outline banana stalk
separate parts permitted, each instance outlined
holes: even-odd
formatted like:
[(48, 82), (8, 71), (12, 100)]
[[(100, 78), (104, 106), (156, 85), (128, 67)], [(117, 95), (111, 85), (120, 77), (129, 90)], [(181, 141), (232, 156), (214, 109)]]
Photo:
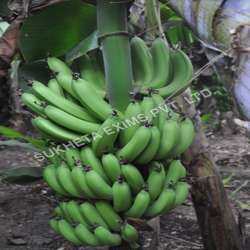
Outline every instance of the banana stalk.
[(97, 0), (97, 12), (98, 34), (99, 39), (103, 52), (105, 68), (105, 73), (107, 85), (109, 100), (110, 105), (119, 110), (124, 112), (129, 103), (130, 99), (129, 92), (131, 92), (133, 88), (132, 70), (130, 54), (129, 40), (127, 24), (127, 13), (128, 1), (120, 0)]

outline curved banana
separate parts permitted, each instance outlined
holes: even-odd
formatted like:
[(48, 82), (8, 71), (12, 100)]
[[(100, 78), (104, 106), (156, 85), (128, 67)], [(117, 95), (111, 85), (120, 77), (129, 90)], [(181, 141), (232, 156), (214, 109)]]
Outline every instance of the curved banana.
[(138, 218), (142, 216), (148, 207), (151, 201), (151, 197), (149, 193), (149, 189), (148, 188), (144, 186), (143, 190), (142, 190), (138, 193), (132, 206), (128, 211), (124, 212), (124, 215), (130, 217), (134, 218)]
[(184, 182), (178, 182), (174, 188), (175, 194), (176, 194), (176, 198), (174, 203), (172, 207), (170, 208), (173, 209), (177, 207), (183, 203), (187, 197), (188, 193), (188, 188), (186, 183)]
[[(82, 79), (78, 78), (77, 74), (74, 77), (75, 80), (72, 81), (72, 88), (78, 99), (84, 107), (85, 107), (98, 117), (100, 119), (104, 121), (109, 118), (111, 112), (112, 114), (113, 108), (98, 95), (90, 84)], [(117, 112), (121, 119), (125, 118), (124, 117), (124, 114), (122, 112), (118, 111)]]
[(80, 242), (76, 236), (75, 236), (73, 227), (65, 220), (63, 219), (58, 222), (58, 228), (62, 236), (68, 240), (69, 241), (75, 244), (79, 245), (83, 245), (82, 242)]
[(157, 105), (155, 101), (151, 96), (151, 93), (149, 94), (150, 96), (148, 97), (144, 97), (142, 102), (141, 105), (142, 110), (145, 115), (147, 119), (148, 124), (149, 123), (153, 121), (155, 126), (159, 127), (159, 110), (157, 109)]
[(149, 192), (152, 201), (156, 199), (161, 193), (164, 188), (165, 182), (165, 171), (163, 171), (162, 167), (155, 166), (154, 170), (150, 173), (147, 181), (148, 183)]
[(25, 93), (21, 95), (21, 99), (26, 106), (30, 109), (36, 114), (41, 116), (45, 115), (43, 106), (40, 106), (41, 102), (41, 100), (34, 95), (29, 93)]
[(101, 160), (95, 156), (95, 155), (91, 147), (87, 146), (85, 146), (81, 148), (80, 155), (81, 159), (85, 165), (90, 165), (92, 169), (96, 171), (105, 181), (108, 185), (112, 185), (112, 181), (110, 180), (101, 163)]
[(80, 159), (80, 154), (79, 149), (71, 146), (69, 146), (65, 152), (64, 155), (63, 159), (65, 159), (67, 163), (67, 166), (70, 167), (71, 171), (75, 166), (75, 161), (79, 161)]
[(86, 178), (87, 183), (91, 190), (97, 195), (103, 199), (109, 200), (113, 200), (112, 187), (108, 185), (105, 181), (95, 170), (89, 169), (84, 169), (87, 171)]
[(82, 106), (80, 102), (72, 95), (69, 93), (65, 91), (65, 98), (71, 102), (79, 106)]
[(137, 230), (132, 226), (130, 224), (126, 223), (121, 226), (122, 232), (121, 237), (122, 235), (122, 237), (125, 241), (130, 243), (134, 242), (139, 239), (139, 234)]
[(151, 205), (149, 205), (149, 206), (143, 215), (144, 216), (155, 216), (161, 214), (168, 211), (172, 209), (172, 207), (175, 202), (176, 196), (174, 190), (165, 188), (161, 193), (157, 200)]
[(104, 150), (103, 153), (101, 160), (102, 160), (102, 164), (107, 174), (112, 182), (115, 183), (117, 179), (118, 175), (119, 177), (121, 173), (122, 173), (120, 164), (118, 159), (115, 155), (111, 154), (108, 150)]
[(74, 233), (75, 235), (78, 239), (80, 241), (85, 245), (93, 246), (96, 247), (105, 245), (94, 235), (94, 234), (89, 231), (89, 229), (82, 224), (78, 224), (74, 229)]
[(101, 125), (97, 123), (88, 122), (73, 116), (57, 108), (50, 105), (48, 105), (44, 110), (45, 113), (48, 118), (52, 121), (68, 129), (84, 134), (91, 134), (92, 132), (96, 132), (100, 129)]
[(95, 202), (95, 205), (98, 211), (104, 219), (110, 228), (114, 231), (120, 232), (121, 231), (121, 227), (120, 226), (117, 222), (117, 220), (120, 221), (122, 221), (122, 219), (118, 213), (114, 211), (114, 209), (111, 204), (107, 201), (103, 200), (98, 200), (100, 201)]
[(61, 164), (61, 160), (59, 156), (53, 151), (54, 146), (53, 145), (46, 147), (46, 148), (44, 152), (46, 157), (52, 164), (53, 166), (54, 164), (55, 168), (59, 167)]
[(55, 219), (51, 219), (50, 221), (50, 225), (53, 230), (60, 235), (61, 235), (61, 234), (58, 227), (58, 221), (55, 217)]
[(88, 225), (89, 224), (85, 221), (80, 212), (80, 205), (78, 204), (73, 200), (71, 200), (71, 201), (67, 203), (66, 208), (71, 219), (72, 218), (74, 221), (78, 221), (77, 222), (82, 224), (87, 227)]
[(46, 102), (46, 104), (51, 105), (60, 109), (74, 116), (87, 121), (92, 122), (99, 122), (100, 120), (88, 110), (85, 109), (71, 102), (59, 95), (54, 92), (45, 86), (43, 84), (36, 81), (32, 81), (28, 84), (32, 86), (31, 91), (41, 100)]
[(84, 171), (84, 167), (82, 166), (75, 166), (72, 170), (71, 174), (72, 180), (77, 189), (87, 197), (93, 199), (102, 199), (92, 191), (87, 183), (86, 178), (86, 171)]
[(125, 179), (130, 187), (132, 192), (133, 193), (137, 194), (138, 193), (143, 189), (144, 181), (142, 176), (140, 172), (134, 165), (130, 164), (123, 160), (120, 162), (122, 170), (122, 174)]
[(103, 227), (110, 231), (110, 229), (106, 222), (105, 221), (97, 210), (95, 206), (88, 202), (84, 202), (84, 203), (80, 205), (80, 212), (84, 219), (88, 224), (95, 224)]
[(132, 138), (129, 142), (129, 143), (124, 146), (121, 150), (117, 151), (116, 155), (118, 159), (122, 157), (125, 161), (132, 162), (147, 146), (151, 138), (151, 132), (150, 128), (145, 126), (141, 126), (136, 132)]
[(131, 206), (132, 201), (131, 196), (131, 191), (130, 187), (121, 176), (117, 178), (117, 182), (114, 183), (112, 188), (113, 198), (113, 206), (115, 211), (118, 212), (123, 212), (128, 210)]
[(180, 140), (180, 128), (178, 124), (174, 121), (172, 120), (168, 120), (166, 121), (165, 121), (162, 133), (161, 141), (160, 141), (158, 150), (154, 157), (155, 160), (159, 160), (166, 157), (166, 155), (171, 149), (176, 148)]
[(190, 119), (189, 118), (185, 118), (185, 120), (180, 123), (180, 131), (179, 135), (180, 139), (177, 146), (171, 150), (166, 154), (165, 153), (165, 157), (170, 158), (172, 158), (179, 155), (189, 148), (194, 138), (194, 128), (192, 123)]
[[(154, 74), (153, 62), (152, 57), (145, 42), (141, 39), (139, 37), (135, 37), (131, 40), (130, 45), (131, 53), (132, 69), (135, 67), (139, 68), (135, 71), (134, 70), (132, 71), (136, 74), (134, 78), (138, 78), (136, 77), (139, 76), (139, 79), (135, 82), (139, 81), (139, 84), (144, 86), (148, 84), (153, 78)], [(137, 75), (136, 72), (137, 74), (138, 69), (141, 73), (140, 75), (144, 78), (142, 80), (138, 73)]]
[[(103, 153), (101, 152), (106, 149), (109, 151), (113, 153), (115, 152), (114, 147), (114, 145), (115, 141), (119, 134), (119, 129), (116, 128), (121, 126), (121, 119), (116, 113), (115, 109), (114, 108), (113, 112), (109, 118), (101, 125), (97, 131), (98, 136), (99, 137), (92, 141), (92, 148), (94, 153), (97, 157), (101, 157)], [(107, 149), (107, 145), (109, 146), (108, 149)]]
[(73, 72), (72, 71), (64, 62), (57, 58), (53, 57), (48, 57), (47, 60), (48, 65), (51, 70), (66, 73), (64, 74), (72, 75)]
[(35, 125), (39, 128), (38, 129), (42, 131), (42, 133), (49, 137), (46, 137), (53, 140), (54, 140), (58, 142), (66, 142), (70, 141), (79, 140), (79, 142), (86, 143), (90, 142), (89, 141), (89, 139), (86, 139), (82, 134), (72, 131), (69, 130), (58, 125), (51, 121), (41, 117), (38, 117), (34, 119), (34, 121)]
[(57, 217), (62, 216), (62, 212), (59, 206), (55, 208), (54, 211), (54, 212)]
[(151, 134), (151, 138), (148, 144), (141, 154), (133, 161), (133, 163), (141, 165), (146, 164), (152, 160), (155, 156), (160, 145), (161, 138), (161, 134), (156, 126), (150, 126)]
[(65, 95), (63, 90), (61, 86), (55, 78), (53, 78), (49, 80), (47, 87), (59, 95), (65, 98)]
[(62, 188), (58, 182), (56, 176), (56, 171), (57, 171), (54, 165), (50, 165), (46, 167), (46, 168), (43, 172), (43, 176), (48, 185), (57, 192), (65, 196), (72, 197), (72, 195), (67, 191)]
[[(189, 81), (193, 78), (194, 72), (193, 67), (191, 62), (187, 55), (179, 49), (177, 50), (171, 51), (170, 54), (171, 60), (173, 64), (174, 73), (173, 78), (169, 85), (166, 86), (161, 88), (158, 88), (159, 94), (164, 98), (168, 98), (169, 96), (173, 97), (177, 96), (187, 89), (191, 84), (191, 81)], [(144, 95), (148, 95), (148, 91), (147, 91), (143, 89), (139, 92)]]
[(119, 137), (119, 142), (121, 147), (124, 147), (132, 138), (136, 132), (141, 126), (142, 124), (139, 118), (138, 117), (143, 114), (142, 111), (141, 105), (133, 99), (132, 99), (126, 110), (123, 124), (126, 124), (123, 126), (126, 126), (124, 130), (121, 130)]
[(62, 164), (61, 166), (57, 168), (56, 172), (56, 176), (57, 180), (61, 187), (72, 195), (76, 197), (86, 199), (87, 197), (80, 192), (78, 190), (74, 184), (72, 180), (70, 168), (66, 165)]
[(154, 76), (150, 83), (145, 87), (153, 88), (157, 89), (158, 88), (163, 87), (169, 84), (173, 77), (173, 69), (169, 51), (166, 42), (161, 38), (156, 38), (152, 44), (151, 48), (151, 52), (153, 60), (154, 72)]
[(67, 203), (69, 202), (61, 202), (59, 206), (61, 210), (63, 218), (69, 223), (71, 224), (74, 223), (73, 219), (68, 212), (67, 207)]
[(174, 186), (181, 177), (182, 177), (183, 173), (183, 167), (180, 161), (176, 160), (173, 160), (170, 164), (168, 170), (165, 180), (165, 185), (168, 184), (172, 184)]
[(106, 92), (100, 85), (94, 70), (93, 64), (88, 54), (85, 54), (75, 60), (82, 79), (90, 84), (96, 92), (102, 98), (104, 98), (106, 94)]
[(97, 226), (97, 227), (94, 231), (94, 233), (99, 240), (105, 245), (110, 246), (119, 246), (121, 244), (122, 240), (121, 236), (117, 233), (112, 233), (108, 230), (105, 228), (101, 226)]

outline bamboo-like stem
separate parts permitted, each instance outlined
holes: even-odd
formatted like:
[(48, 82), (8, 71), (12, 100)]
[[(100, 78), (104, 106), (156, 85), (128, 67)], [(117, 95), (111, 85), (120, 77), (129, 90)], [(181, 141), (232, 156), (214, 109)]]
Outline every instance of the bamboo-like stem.
[[(130, 52), (127, 22), (127, 1), (115, 0), (97, 0), (97, 12), (98, 34), (103, 52), (105, 69), (105, 73), (107, 85), (109, 100), (110, 105), (119, 110), (124, 112), (129, 103), (130, 99), (129, 92), (133, 91), (133, 85), (132, 70)], [(114, 35), (108, 35), (112, 33)]]

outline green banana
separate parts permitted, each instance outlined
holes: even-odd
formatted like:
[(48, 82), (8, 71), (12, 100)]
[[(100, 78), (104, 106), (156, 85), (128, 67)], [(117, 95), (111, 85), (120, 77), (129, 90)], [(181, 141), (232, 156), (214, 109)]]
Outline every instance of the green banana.
[(152, 201), (156, 199), (160, 194), (164, 188), (165, 180), (165, 172), (162, 167), (155, 166), (154, 170), (150, 173), (147, 181), (149, 190), (149, 193)]
[[(104, 121), (109, 118), (111, 112), (112, 114), (113, 108), (98, 95), (90, 84), (82, 79), (78, 78), (77, 74), (75, 74), (74, 77), (75, 80), (72, 81), (72, 88), (78, 99), (84, 107), (85, 107), (98, 117), (100, 119)], [(117, 112), (121, 119), (125, 118), (124, 117), (124, 114), (122, 112), (118, 111)]]
[(58, 227), (58, 221), (55, 217), (55, 219), (51, 219), (50, 221), (50, 225), (53, 230), (60, 235), (61, 235), (61, 234)]
[(86, 197), (93, 199), (102, 199), (92, 191), (87, 183), (86, 178), (86, 171), (84, 171), (84, 167), (79, 165), (77, 165), (72, 169), (71, 176), (73, 182), (76, 187), (81, 193), (85, 194)]
[(152, 44), (151, 48), (151, 52), (153, 60), (154, 72), (154, 76), (150, 83), (145, 87), (153, 88), (157, 89), (158, 88), (163, 87), (169, 84), (173, 77), (172, 63), (171, 60), (167, 44), (166, 43), (162, 38), (156, 38)]
[(62, 212), (59, 206), (55, 208), (54, 211), (54, 212), (57, 217), (62, 216)]
[(105, 74), (105, 68), (103, 55), (102, 51), (98, 49), (96, 52), (95, 56), (98, 64), (103, 74)]
[(178, 145), (171, 150), (166, 154), (165, 153), (165, 157), (170, 158), (172, 158), (179, 155), (189, 148), (193, 140), (194, 136), (194, 128), (192, 123), (190, 119), (189, 118), (185, 118), (185, 120), (180, 123), (180, 126), (179, 141)]
[(53, 152), (53, 148), (54, 146), (52, 145), (47, 147), (46, 148), (44, 152), (44, 153), (46, 157), (52, 164), (53, 166), (54, 164), (55, 168), (59, 167), (61, 164), (61, 160), (59, 156), (57, 156), (59, 155)]
[(42, 131), (42, 133), (49, 137), (46, 137), (53, 140), (54, 140), (58, 142), (66, 142), (70, 141), (79, 140), (79, 142), (86, 143), (90, 142), (89, 141), (89, 139), (87, 139), (79, 133), (72, 131), (69, 130), (58, 125), (51, 121), (41, 117), (38, 117), (34, 119), (34, 121), (35, 125), (39, 128), (38, 129)]
[(85, 221), (80, 212), (80, 205), (78, 204), (73, 200), (69, 202), (68, 202), (66, 206), (66, 208), (70, 217), (71, 218), (75, 221), (77, 221), (77, 222), (82, 224), (87, 227), (88, 225), (89, 224)]
[(80, 192), (78, 190), (74, 184), (72, 180), (70, 168), (66, 165), (63, 164), (57, 168), (56, 172), (56, 176), (57, 180), (61, 187), (72, 195), (76, 197), (86, 199), (87, 197)]
[(181, 177), (182, 177), (183, 173), (183, 167), (180, 161), (176, 160), (173, 160), (170, 164), (168, 170), (165, 180), (165, 185), (168, 184), (172, 184), (174, 186)]
[(106, 90), (107, 86), (106, 85), (106, 81), (105, 76), (101, 68), (98, 63), (96, 58), (95, 57), (91, 57), (90, 55), (91, 60), (93, 64), (93, 69), (94, 67), (95, 74), (100, 86), (101, 86), (101, 88)]
[(72, 196), (72, 195), (67, 191), (62, 188), (58, 182), (56, 176), (56, 172), (57, 170), (54, 165), (48, 165), (43, 172), (43, 176), (48, 185), (57, 192), (65, 196), (73, 197)]
[(123, 148), (118, 151), (117, 151), (116, 155), (118, 159), (122, 157), (123, 157), (123, 159), (129, 162), (131, 162), (137, 158), (140, 154), (147, 146), (151, 138), (151, 132), (150, 128), (145, 126), (141, 126), (136, 132), (128, 144), (126, 144)]
[(61, 86), (55, 78), (53, 78), (49, 80), (47, 87), (59, 95), (65, 98), (65, 95), (63, 90)]
[(44, 110), (47, 117), (52, 121), (68, 129), (84, 134), (91, 134), (92, 132), (96, 132), (100, 129), (101, 125), (96, 123), (88, 122), (73, 116), (55, 107), (48, 105)]
[(122, 212), (127, 211), (130, 207), (132, 202), (131, 197), (131, 191), (129, 186), (127, 182), (120, 176), (116, 179), (118, 180), (113, 184), (112, 188), (113, 198), (113, 206), (115, 211), (118, 212)]
[(179, 182), (175, 185), (174, 189), (176, 196), (175, 202), (174, 203), (172, 207), (170, 208), (173, 209), (177, 207), (183, 203), (187, 197), (188, 193), (188, 188), (186, 183), (184, 182)]
[(113, 112), (109, 118), (101, 125), (97, 131), (98, 136), (99, 137), (92, 141), (92, 148), (94, 153), (97, 157), (101, 157), (102, 155), (102, 151), (106, 149), (108, 144), (108, 150), (113, 153), (115, 152), (114, 147), (114, 145), (115, 141), (119, 134), (119, 128), (121, 124), (121, 120), (119, 116), (117, 114), (115, 109), (114, 108)]
[(126, 224), (124, 223), (119, 223), (121, 224), (121, 228), (122, 232), (121, 235), (123, 239), (127, 242), (132, 243), (138, 240), (139, 238), (139, 234), (138, 232), (134, 227), (127, 223)]
[(111, 154), (108, 150), (104, 150), (103, 153), (101, 160), (102, 160), (102, 164), (108, 176), (113, 183), (117, 182), (116, 181), (118, 176), (120, 176), (121, 172), (121, 167), (118, 159), (115, 155)]
[(78, 224), (74, 229), (74, 233), (75, 235), (78, 239), (80, 241), (85, 245), (93, 246), (96, 247), (105, 245), (94, 235), (94, 234), (89, 231), (89, 229), (82, 224)]
[(104, 219), (108, 225), (113, 231), (117, 231), (119, 232), (121, 231), (121, 227), (120, 226), (117, 222), (117, 220), (120, 221), (122, 221), (122, 219), (118, 213), (114, 211), (114, 209), (111, 204), (107, 201), (103, 200), (98, 200), (100, 201), (95, 202), (95, 205), (98, 211)]
[(102, 226), (108, 230), (110, 231), (110, 229), (109, 227), (98, 211), (95, 206), (88, 202), (84, 202), (84, 203), (80, 205), (80, 212), (84, 219), (88, 224), (93, 224), (95, 223), (97, 225)]
[(130, 187), (132, 192), (133, 193), (137, 194), (138, 193), (143, 189), (144, 181), (142, 176), (139, 170), (133, 165), (123, 160), (120, 161), (120, 162), (122, 170), (122, 174)]
[(155, 101), (151, 96), (151, 93), (149, 94), (150, 96), (148, 97), (144, 97), (142, 102), (141, 104), (142, 110), (145, 115), (147, 119), (148, 124), (149, 123), (153, 121), (155, 126), (159, 127), (159, 114), (158, 116), (159, 110), (157, 109), (157, 105)]
[(61, 202), (59, 206), (61, 210), (63, 218), (69, 223), (71, 224), (75, 221), (71, 220), (73, 219), (70, 215), (67, 209), (67, 206), (68, 202)]
[[(171, 60), (173, 64), (174, 72), (173, 78), (169, 85), (157, 89), (162, 97), (165, 98), (178, 96), (180, 94), (190, 86), (194, 73), (192, 64), (190, 60), (186, 54), (179, 49), (172, 51), (170, 53)], [(140, 92), (141, 94), (148, 95), (148, 91), (141, 89)]]
[(166, 154), (172, 149), (176, 147), (178, 144), (180, 140), (180, 127), (175, 121), (171, 120), (166, 120), (168, 121), (165, 121), (162, 133), (162, 137), (161, 138), (158, 149), (154, 157), (155, 160), (159, 160), (163, 158), (165, 158)]
[(144, 216), (155, 216), (171, 210), (171, 209), (175, 202), (176, 196), (174, 190), (165, 188), (161, 193), (157, 200), (154, 203), (150, 205), (149, 206), (143, 215)]
[(29, 85), (32, 85), (31, 89), (32, 93), (36, 95), (41, 100), (46, 102), (46, 104), (51, 105), (60, 109), (78, 118), (91, 122), (99, 122), (100, 120), (89, 111), (71, 102), (57, 94), (45, 86), (43, 84), (36, 81), (29, 81)]
[(79, 149), (71, 146), (67, 147), (67, 149), (64, 154), (64, 157), (63, 157), (66, 161), (67, 162), (67, 166), (70, 167), (71, 171), (74, 168), (75, 164), (74, 165), (75, 161), (81, 160), (80, 159), (80, 154)]
[(41, 100), (34, 95), (29, 93), (25, 93), (21, 95), (21, 99), (26, 106), (30, 109), (36, 114), (41, 116), (45, 115), (44, 110), (44, 108), (38, 104), (41, 104)]
[(144, 164), (146, 164), (152, 160), (157, 152), (158, 148), (159, 148), (161, 139), (161, 135), (157, 127), (155, 126), (150, 126), (151, 134), (151, 138), (148, 144), (144, 150), (142, 152), (133, 162), (133, 163), (141, 165)]
[(66, 73), (64, 74), (72, 75), (73, 72), (72, 71), (64, 62), (57, 58), (53, 57), (48, 57), (47, 60), (48, 65), (51, 70)]
[(104, 98), (106, 94), (106, 92), (100, 85), (94, 70), (93, 64), (88, 54), (85, 54), (75, 60), (82, 79), (90, 84), (96, 92), (102, 98)]
[(83, 245), (82, 242), (79, 241), (76, 236), (75, 236), (73, 227), (65, 220), (63, 219), (58, 222), (58, 228), (62, 236), (68, 240), (69, 241), (75, 244), (79, 245)]
[(149, 193), (149, 189), (144, 185), (143, 189), (138, 193), (132, 206), (128, 211), (124, 212), (124, 215), (130, 217), (134, 218), (138, 218), (142, 216), (148, 207), (151, 201), (151, 197)]
[(145, 42), (141, 39), (139, 37), (135, 37), (131, 40), (130, 45), (131, 53), (132, 69), (135, 67), (139, 68), (135, 72), (133, 69), (135, 76), (136, 79), (138, 70), (142, 74), (138, 74), (139, 78), (136, 82), (139, 80), (139, 84), (144, 86), (148, 84), (153, 78), (154, 74), (153, 62), (152, 57)]
[(97, 226), (97, 227), (94, 231), (94, 233), (99, 240), (105, 245), (112, 246), (119, 246), (121, 244), (122, 240), (121, 236), (117, 233), (112, 233), (108, 230), (105, 228), (101, 226)]
[(109, 200), (113, 200), (112, 187), (108, 185), (105, 181), (96, 171), (91, 169), (92, 168), (85, 168), (85, 171), (87, 171), (86, 178), (87, 183), (91, 190), (97, 195), (103, 199)]
[(125, 113), (124, 122), (123, 124), (126, 124), (123, 126), (126, 126), (124, 130), (121, 130), (119, 137), (119, 142), (121, 147), (124, 147), (132, 138), (136, 132), (141, 126), (142, 124), (138, 116), (142, 115), (142, 110), (141, 105), (134, 100), (134, 98), (133, 98), (127, 108)]
[(85, 165), (90, 165), (92, 169), (96, 171), (105, 181), (108, 185), (112, 185), (112, 181), (110, 180), (101, 163), (101, 160), (95, 156), (95, 155), (91, 147), (87, 146), (85, 146), (81, 148), (80, 155), (81, 159)]

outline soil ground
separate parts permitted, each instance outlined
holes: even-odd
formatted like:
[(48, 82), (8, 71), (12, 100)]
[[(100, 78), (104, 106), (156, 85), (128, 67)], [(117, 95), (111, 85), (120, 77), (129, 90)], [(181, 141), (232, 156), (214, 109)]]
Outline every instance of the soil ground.
[[(42, 180), (27, 186), (11, 185), (0, 181), (0, 250), (61, 250), (86, 249), (90, 250), (99, 249), (103, 250), (108, 248), (96, 248), (84, 246), (77, 246), (69, 242), (62, 237), (57, 235), (50, 227), (49, 222), (53, 215), (54, 194)], [(244, 135), (240, 134), (235, 135), (231, 134), (211, 133), (208, 138), (211, 146), (211, 152), (214, 157), (221, 175), (222, 179), (228, 178), (234, 169), (235, 173), (231, 181), (225, 185), (226, 190), (229, 195), (246, 181), (250, 180), (250, 157), (248, 158), (250, 142)], [(187, 249), (203, 249), (202, 244), (201, 236), (194, 209), (189, 195), (185, 202), (177, 208), (161, 216), (160, 224), (161, 228), (160, 240), (164, 248), (168, 250)], [(14, 168), (41, 165), (34, 159), (32, 151), (26, 151), (18, 147), (14, 147), (0, 146), (0, 170)], [(246, 232), (245, 249), (250, 249), (250, 208), (237, 204), (236, 199), (250, 206), (250, 192), (249, 183), (230, 199), (230, 201), (236, 220), (238, 217), (238, 210), (241, 209), (246, 217)], [(143, 232), (146, 237), (146, 242), (150, 240), (149, 233)], [(32, 130), (29, 134), (38, 137)]]

